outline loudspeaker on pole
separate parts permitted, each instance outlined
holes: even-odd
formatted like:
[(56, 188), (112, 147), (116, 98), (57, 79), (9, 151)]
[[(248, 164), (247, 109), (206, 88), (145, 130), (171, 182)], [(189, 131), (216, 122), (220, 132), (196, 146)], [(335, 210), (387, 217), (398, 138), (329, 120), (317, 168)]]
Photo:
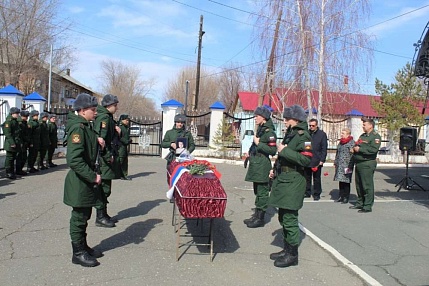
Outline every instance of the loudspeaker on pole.
[(417, 130), (416, 128), (408, 127), (404, 127), (400, 129), (400, 136), (399, 149), (402, 151), (414, 151), (416, 150), (417, 136)]

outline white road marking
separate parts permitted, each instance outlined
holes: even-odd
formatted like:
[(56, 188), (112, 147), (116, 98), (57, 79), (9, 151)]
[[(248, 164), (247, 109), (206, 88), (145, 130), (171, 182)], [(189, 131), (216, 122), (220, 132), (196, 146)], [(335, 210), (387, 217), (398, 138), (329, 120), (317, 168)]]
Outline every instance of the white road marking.
[(321, 247), (330, 253), (348, 268), (355, 273), (360, 277), (367, 283), (370, 285), (375, 286), (380, 286), (382, 285), (368, 274), (346, 258), (335, 249), (307, 229), (300, 223), (299, 226), (302, 232), (303, 232), (313, 240)]

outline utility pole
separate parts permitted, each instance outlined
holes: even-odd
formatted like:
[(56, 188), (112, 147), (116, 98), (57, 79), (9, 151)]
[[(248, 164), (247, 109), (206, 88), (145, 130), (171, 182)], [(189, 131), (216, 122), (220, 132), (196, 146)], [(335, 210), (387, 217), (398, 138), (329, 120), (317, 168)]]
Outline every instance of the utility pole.
[(199, 89), (200, 79), (200, 74), (201, 56), (202, 42), (202, 38), (205, 32), (201, 29), (203, 29), (203, 15), (201, 15), (200, 18), (199, 40), (198, 43), (198, 53), (197, 66), (196, 81), (195, 100), (194, 110), (196, 110), (198, 106)]
[(48, 99), (47, 110), (50, 111), (51, 103), (51, 99), (52, 81), (52, 64), (53, 50), (53, 46), (51, 43), (50, 50), (50, 54), (49, 69), (48, 86)]
[(271, 107), (271, 96), (273, 87), (274, 67), (275, 62), (274, 61), (276, 46), (278, 41), (278, 37), (279, 31), (282, 15), (282, 8), (280, 8), (276, 24), (273, 42), (271, 49), (269, 60), (267, 67), (264, 84), (263, 88), (258, 101), (258, 106), (262, 106), (264, 100), (265, 94), (269, 91), (270, 95), (270, 99), (269, 104)]

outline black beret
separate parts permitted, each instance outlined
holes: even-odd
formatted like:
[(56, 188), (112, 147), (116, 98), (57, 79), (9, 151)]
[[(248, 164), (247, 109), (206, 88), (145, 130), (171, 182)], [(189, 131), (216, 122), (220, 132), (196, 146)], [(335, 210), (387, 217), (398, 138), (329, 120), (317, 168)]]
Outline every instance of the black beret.
[(255, 115), (258, 115), (264, 117), (267, 121), (271, 116), (271, 111), (264, 107), (257, 107), (254, 112)]
[(30, 116), (32, 117), (36, 115), (39, 115), (39, 111), (35, 110), (33, 110), (30, 112)]
[(28, 117), (30, 114), (30, 112), (26, 110), (22, 110), (20, 114), (20, 115), (24, 117)]
[(101, 102), (101, 105), (104, 107), (110, 106), (111, 105), (116, 104), (120, 101), (118, 101), (118, 97), (110, 94), (106, 94), (103, 98)]
[(176, 116), (175, 114), (174, 121), (175, 122), (184, 122), (182, 123), (186, 122), (186, 116), (182, 114), (177, 114)]
[(97, 98), (88, 94), (84, 93), (82, 93), (78, 95), (73, 103), (73, 109), (74, 111), (78, 111), (82, 109), (92, 107), (96, 107), (98, 104)]
[(18, 113), (19, 114), (20, 113), (20, 109), (16, 107), (11, 107), (9, 112), (10, 114), (14, 114)]
[(49, 117), (49, 114), (47, 112), (43, 112), (40, 114), (40, 118)]

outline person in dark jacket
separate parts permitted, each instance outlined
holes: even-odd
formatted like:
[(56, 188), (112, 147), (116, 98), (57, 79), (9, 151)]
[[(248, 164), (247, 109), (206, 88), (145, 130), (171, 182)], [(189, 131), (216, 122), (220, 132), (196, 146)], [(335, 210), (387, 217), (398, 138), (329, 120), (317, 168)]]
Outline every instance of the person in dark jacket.
[(352, 136), (349, 128), (344, 128), (341, 132), (341, 138), (337, 148), (334, 164), (335, 170), (334, 181), (339, 181), (339, 196), (336, 202), (340, 202), (344, 204), (348, 204), (350, 193), (350, 187), (352, 179), (353, 167), (353, 162), (351, 161), (352, 153), (352, 149), (355, 143)]
[(89, 247), (87, 243), (87, 223), (91, 216), (93, 207), (99, 194), (100, 190), (98, 186), (101, 184), (101, 175), (96, 173), (95, 166), (98, 148), (104, 148), (104, 140), (98, 138), (92, 127), (90, 122), (95, 119), (97, 103), (97, 99), (87, 94), (83, 93), (78, 95), (73, 105), (74, 112), (69, 112), (67, 122), (66, 131), (68, 135), (67, 140), (67, 164), (70, 169), (65, 177), (63, 202), (72, 208), (70, 223), (70, 235), (73, 253), (72, 256), (72, 263), (88, 267), (100, 265), (96, 258), (103, 256), (101, 252)]
[(187, 142), (186, 148), (190, 154), (195, 150), (195, 144), (191, 132), (185, 129), (186, 116), (182, 114), (177, 114), (174, 118), (175, 124), (172, 129), (168, 130), (165, 134), (163, 139), (161, 143), (161, 148), (167, 148), (171, 151), (166, 158), (167, 162), (167, 166), (176, 158), (174, 157), (180, 156), (180, 153), (176, 152), (178, 142)]
[(283, 229), (284, 247), (280, 252), (272, 253), (269, 258), (274, 260), (274, 266), (279, 267), (288, 267), (298, 264), (298, 248), (300, 241), (300, 232), (298, 220), (298, 211), (302, 208), (306, 186), (306, 182), (304, 174), (304, 168), (310, 165), (312, 154), (311, 137), (307, 130), (306, 114), (304, 109), (298, 105), (294, 105), (284, 109), (283, 115), (287, 131), (282, 142), (278, 147), (278, 161), (275, 165), (276, 169), (276, 177), (273, 170), (269, 173), (270, 178), (274, 178), (271, 193), (269, 199), (269, 205), (278, 208), (278, 219)]
[(23, 171), (23, 169), (27, 161), (28, 157), (28, 148), (30, 144), (31, 127), (28, 123), (28, 119), (30, 114), (30, 112), (26, 110), (22, 110), (18, 119), (18, 122), (20, 127), (20, 131), (22, 143), (22, 147), (20, 152), (18, 152), (17, 157), (16, 174), (24, 176), (28, 175), (27, 174), (27, 172)]
[(47, 123), (49, 115), (47, 112), (42, 112), (40, 115), (39, 125), (40, 127), (40, 146), (38, 155), (37, 160), (38, 164), (38, 168), (39, 170), (43, 170), (47, 169), (47, 167), (44, 163), (45, 158), (47, 152), (50, 145), (50, 141), (48, 127)]
[(49, 168), (56, 167), (57, 165), (53, 163), (53, 155), (58, 145), (57, 129), (56, 120), (56, 115), (54, 114), (50, 114), (49, 116), (49, 120), (47, 124), (50, 144), (48, 147), (47, 160), (47, 164)]
[(27, 162), (27, 171), (30, 173), (34, 173), (39, 171), (40, 170), (34, 168), (40, 146), (40, 125), (38, 120), (39, 114), (40, 113), (36, 110), (32, 110), (30, 113), (30, 118), (28, 122), (29, 126), (31, 126), (30, 142), (29, 147), (29, 152)]
[(128, 175), (128, 154), (129, 146), (132, 142), (132, 139), (130, 139), (130, 120), (128, 114), (121, 114), (118, 121), (121, 132), (119, 152), (119, 160), (121, 167), (122, 174), (121, 179), (124, 180), (131, 180), (131, 179)]
[(112, 218), (107, 212), (108, 199), (111, 194), (112, 184), (112, 180), (120, 178), (119, 149), (120, 128), (116, 124), (112, 116), (117, 112), (119, 100), (116, 95), (106, 94), (97, 108), (97, 115), (94, 124), (94, 128), (99, 137), (103, 138), (106, 145), (106, 149), (102, 159), (101, 169), (102, 179), (101, 187), (102, 191), (95, 207), (97, 211), (95, 225), (102, 227), (114, 227), (117, 220), (116, 218)]
[(245, 181), (253, 182), (253, 189), (255, 196), (255, 212), (249, 219), (245, 219), (244, 223), (250, 228), (264, 227), (265, 223), (264, 219), (268, 204), (269, 192), (269, 173), (272, 167), (270, 156), (275, 155), (277, 150), (276, 143), (277, 138), (276, 135), (274, 125), (271, 119), (271, 111), (264, 107), (257, 107), (254, 112), (255, 118), (255, 123), (257, 126), (257, 132), (253, 138), (253, 142), (247, 155), (249, 160), (249, 166), (246, 174)]
[(316, 201), (320, 200), (320, 196), (322, 191), (321, 177), (323, 165), (326, 159), (327, 153), (327, 137), (326, 133), (322, 130), (318, 128), (318, 119), (310, 119), (309, 124), (309, 131), (312, 138), (313, 157), (310, 166), (312, 168), (305, 168), (306, 186), (306, 190), (305, 197), (311, 197), (312, 189), (312, 180), (314, 184), (313, 187), (313, 199)]
[(2, 125), (3, 131), (5, 138), (4, 148), (6, 152), (5, 165), (6, 175), (8, 179), (14, 180), (16, 179), (15, 168), (15, 163), (17, 159), (17, 155), (21, 150), (22, 144), (21, 135), (18, 119), (20, 113), (20, 109), (16, 107), (12, 107), (5, 121)]

